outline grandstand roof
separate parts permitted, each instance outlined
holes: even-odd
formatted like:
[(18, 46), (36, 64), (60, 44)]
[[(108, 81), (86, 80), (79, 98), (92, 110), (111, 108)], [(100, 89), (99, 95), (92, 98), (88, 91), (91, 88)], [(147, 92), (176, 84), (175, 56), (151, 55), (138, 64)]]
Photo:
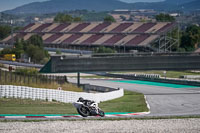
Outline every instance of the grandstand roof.
[[(44, 41), (44, 44), (49, 45), (53, 44), (60, 45), (60, 44), (65, 45), (93, 46), (97, 46), (101, 45), (106, 46), (115, 46), (119, 45), (119, 46), (123, 45), (128, 46), (145, 46), (156, 39), (162, 34), (172, 29), (175, 25), (175, 23), (162, 22), (152, 23), (127, 23), (129, 22), (123, 23), (108, 23), (105, 22), (101, 23), (50, 23), (44, 24), (36, 23), (32, 23), (26, 26), (21, 30), (13, 34), (14, 39), (18, 38), (22, 38), (27, 41), (31, 35), (36, 34), (41, 35)], [(8, 44), (12, 41), (12, 37), (10, 36), (1, 41), (4, 43), (8, 43)]]

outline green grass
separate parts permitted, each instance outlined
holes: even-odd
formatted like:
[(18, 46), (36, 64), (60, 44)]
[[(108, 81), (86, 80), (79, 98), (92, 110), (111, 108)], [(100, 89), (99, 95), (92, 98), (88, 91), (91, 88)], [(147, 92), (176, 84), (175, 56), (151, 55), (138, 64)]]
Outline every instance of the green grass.
[(72, 104), (63, 103), (57, 102), (50, 102), (38, 100), (24, 99), (13, 99), (1, 98), (0, 101), (0, 114), (72, 114), (77, 113), (75, 109)]
[(108, 101), (104, 102), (99, 104), (99, 107), (106, 112), (143, 112), (148, 111), (148, 109), (145, 101), (144, 96), (143, 94), (129, 91), (125, 91), (125, 93), (123, 97)]
[[(28, 99), (14, 99), (8, 98), (10, 99), (5, 98), (1, 98), (0, 101), (0, 114), (77, 114), (77, 112), (75, 108), (74, 108), (72, 104), (56, 102), (50, 102), (37, 100), (35, 101)], [(141, 112), (148, 111), (144, 98), (143, 94), (127, 91), (125, 91), (125, 95), (123, 97), (116, 99), (100, 103), (99, 105), (102, 110), (106, 112)]]

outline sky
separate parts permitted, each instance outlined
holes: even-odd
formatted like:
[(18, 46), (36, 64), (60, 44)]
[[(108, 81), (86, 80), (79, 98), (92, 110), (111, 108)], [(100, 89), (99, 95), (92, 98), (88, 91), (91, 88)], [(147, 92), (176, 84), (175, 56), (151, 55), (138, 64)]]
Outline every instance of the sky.
[[(33, 2), (37, 2), (48, 1), (46, 0), (0, 0), (0, 11), (9, 10), (9, 9), (13, 9), (19, 6)], [(121, 1), (130, 3), (139, 2), (154, 2), (163, 1), (161, 0), (119, 0)]]

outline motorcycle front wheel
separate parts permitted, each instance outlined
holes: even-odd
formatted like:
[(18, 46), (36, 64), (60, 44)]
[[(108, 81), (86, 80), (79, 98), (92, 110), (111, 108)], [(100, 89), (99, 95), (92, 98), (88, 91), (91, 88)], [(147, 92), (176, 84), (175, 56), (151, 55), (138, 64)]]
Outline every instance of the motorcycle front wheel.
[(84, 117), (86, 117), (90, 115), (90, 113), (88, 109), (89, 108), (83, 107), (85, 106), (80, 106), (77, 110), (80, 115)]

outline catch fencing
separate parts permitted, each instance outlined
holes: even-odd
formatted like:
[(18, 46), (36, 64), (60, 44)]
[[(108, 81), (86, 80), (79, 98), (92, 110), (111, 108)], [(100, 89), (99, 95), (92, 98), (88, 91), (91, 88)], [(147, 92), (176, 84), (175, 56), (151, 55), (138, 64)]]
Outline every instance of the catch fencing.
[(103, 93), (94, 93), (78, 92), (74, 92), (59, 90), (48, 89), (36, 88), (21, 86), (4, 85), (0, 85), (0, 98), (15, 98), (28, 99), (37, 100), (35, 99), (50, 101), (57, 101), (67, 103), (71, 103), (76, 102), (79, 97), (83, 97), (84, 99), (88, 99), (93, 100), (99, 103), (100, 102), (106, 101), (121, 97), (124, 95), (124, 91), (125, 90), (121, 89), (114, 91)]
[(47, 85), (52, 84), (63, 84), (67, 82), (68, 82), (66, 76), (61, 76), (47, 75), (43, 75), (37, 74), (39, 75), (22, 74), (14, 73), (16, 72), (2, 71), (0, 68), (0, 84), (3, 85), (11, 84), (16, 85), (23, 85), (27, 86), (37, 84), (44, 84), (42, 85), (49, 84)]

